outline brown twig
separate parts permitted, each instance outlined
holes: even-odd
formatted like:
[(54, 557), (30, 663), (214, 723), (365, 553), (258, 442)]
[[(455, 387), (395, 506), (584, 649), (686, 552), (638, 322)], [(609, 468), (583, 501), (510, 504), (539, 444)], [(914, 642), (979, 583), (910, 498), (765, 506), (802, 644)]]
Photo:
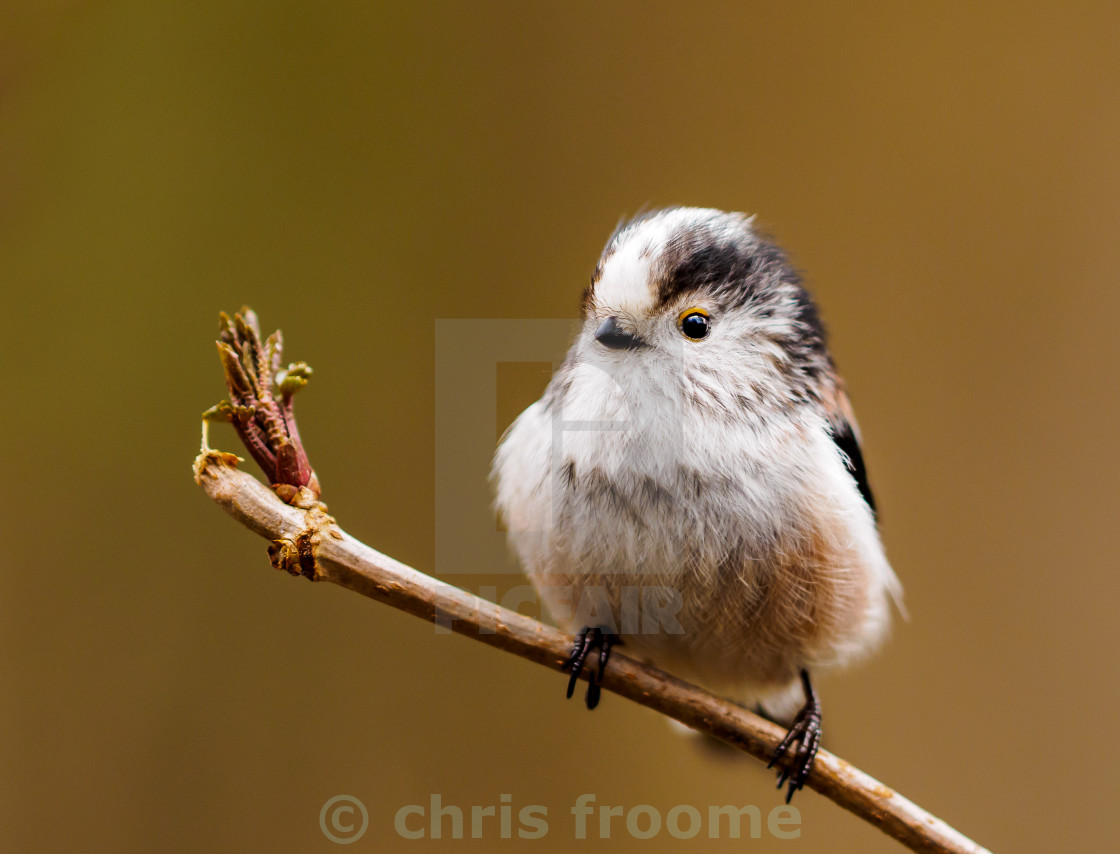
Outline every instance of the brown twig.
[[(275, 492), (237, 467), (237, 456), (208, 449), (204, 435), (203, 450), (194, 463), (195, 479), (208, 495), (242, 524), (270, 541), (269, 554), (274, 566), (314, 580), (326, 580), (493, 646), (559, 671), (566, 662), (574, 641), (571, 636), (427, 575), (374, 550), (342, 531), (318, 500), (317, 490), (298, 487), (298, 480), (274, 483)], [(603, 688), (650, 708), (766, 761), (785, 731), (741, 707), (647, 664), (616, 653), (603, 677)], [(949, 854), (985, 854), (986, 850), (910, 801), (843, 760), (823, 750), (818, 755), (806, 784), (915, 851)], [(244, 413), (241, 424), (248, 424), (255, 402), (244, 397), (235, 403)], [(299, 441), (292, 421), (291, 432), (280, 437), (279, 442)], [(231, 369), (228, 353), (222, 352), (227, 374)], [(259, 342), (259, 334), (252, 328), (246, 334)], [(298, 478), (309, 478), (301, 463)], [(278, 365), (279, 349), (270, 359)], [(231, 328), (226, 317), (222, 331)], [(254, 358), (250, 347), (245, 357)]]

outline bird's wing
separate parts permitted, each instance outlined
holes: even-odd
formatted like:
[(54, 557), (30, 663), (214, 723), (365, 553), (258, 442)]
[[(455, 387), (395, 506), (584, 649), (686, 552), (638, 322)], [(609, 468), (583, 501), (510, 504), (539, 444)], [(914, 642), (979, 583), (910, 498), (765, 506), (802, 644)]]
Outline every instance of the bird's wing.
[(866, 468), (860, 446), (859, 430), (850, 401), (843, 385), (837, 383), (825, 398), (824, 402), (834, 441), (846, 458), (847, 466), (855, 481), (862, 496), (875, 515), (876, 504), (869, 482)]

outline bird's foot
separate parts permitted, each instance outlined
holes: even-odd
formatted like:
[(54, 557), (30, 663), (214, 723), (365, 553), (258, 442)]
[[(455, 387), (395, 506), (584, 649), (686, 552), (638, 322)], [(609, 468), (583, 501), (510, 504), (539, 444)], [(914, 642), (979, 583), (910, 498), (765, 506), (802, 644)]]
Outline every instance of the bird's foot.
[(562, 669), (571, 673), (566, 694), (569, 699), (573, 696), (576, 684), (584, 668), (590, 654), (594, 649), (599, 648), (599, 661), (597, 671), (590, 675), (586, 699), (586, 705), (589, 710), (595, 708), (600, 701), (602, 680), (613, 646), (622, 642), (617, 634), (605, 627), (584, 627), (578, 634), (570, 656)]
[(768, 767), (772, 767), (785, 756), (793, 744), (797, 745), (794, 754), (779, 772), (777, 786), (780, 790), (788, 782), (786, 803), (790, 802), (794, 793), (803, 787), (808, 777), (819, 749), (822, 735), (821, 720), (821, 705), (809, 681), (808, 672), (802, 671), (801, 676), (806, 696), (806, 702), (794, 719), (786, 735), (773, 752)]

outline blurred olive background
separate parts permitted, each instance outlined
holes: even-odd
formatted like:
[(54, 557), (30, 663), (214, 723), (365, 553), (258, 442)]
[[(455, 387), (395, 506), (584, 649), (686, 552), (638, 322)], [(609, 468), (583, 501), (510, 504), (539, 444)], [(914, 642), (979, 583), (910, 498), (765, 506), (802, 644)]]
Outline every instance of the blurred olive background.
[[(583, 791), (610, 805), (777, 805), (771, 776), (753, 761), (712, 763), (650, 712), (609, 695), (594, 716), (563, 698), (562, 677), (327, 585), (315, 586), (271, 571), (262, 542), (227, 518), (190, 480), (200, 412), (225, 394), (213, 345), (218, 311), (249, 303), (317, 373), (296, 408), (331, 510), (351, 533), (422, 570), (435, 566), (436, 320), (572, 318), (602, 245), (619, 218), (651, 205), (698, 204), (753, 212), (787, 247), (819, 297), (859, 414), (889, 553), (906, 586), (911, 618), (870, 664), (823, 681), (827, 746), (997, 851), (1101, 850), (1116, 845), (1117, 565), (1117, 332), (1120, 200), (1120, 13), (1114, 4), (310, 3), (21, 2), (4, 3), (0, 25), (0, 258), (5, 396), (0, 784), (2, 851), (330, 851), (318, 814), (329, 797), (350, 794), (369, 807), (370, 829), (352, 850), (401, 850), (391, 816), (438, 793), (451, 805), (546, 805), (550, 833), (536, 842), (467, 839), (407, 843), (414, 849), (570, 851), (572, 802)], [(799, 840), (636, 841), (622, 831), (582, 848), (896, 852), (896, 843), (807, 790)], [(503, 365), (491, 437), (542, 389), (546, 369)], [(439, 459), (440, 474), (470, 484), (461, 513), (487, 527), (486, 448), (467, 459)], [(511, 565), (472, 565), (469, 552), (450, 580), (469, 587), (517, 583)], [(217, 427), (215, 444), (236, 451), (232, 430)]]

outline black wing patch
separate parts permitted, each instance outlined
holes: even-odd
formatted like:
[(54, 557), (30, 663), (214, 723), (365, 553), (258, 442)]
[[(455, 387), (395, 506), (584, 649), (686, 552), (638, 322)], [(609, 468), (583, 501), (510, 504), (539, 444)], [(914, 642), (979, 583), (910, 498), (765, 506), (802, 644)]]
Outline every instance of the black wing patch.
[(834, 441), (847, 458), (847, 467), (855, 480), (862, 496), (871, 509), (873, 514), (877, 514), (876, 503), (868, 480), (867, 473), (859, 443), (847, 419), (839, 418), (833, 425), (832, 437)]

